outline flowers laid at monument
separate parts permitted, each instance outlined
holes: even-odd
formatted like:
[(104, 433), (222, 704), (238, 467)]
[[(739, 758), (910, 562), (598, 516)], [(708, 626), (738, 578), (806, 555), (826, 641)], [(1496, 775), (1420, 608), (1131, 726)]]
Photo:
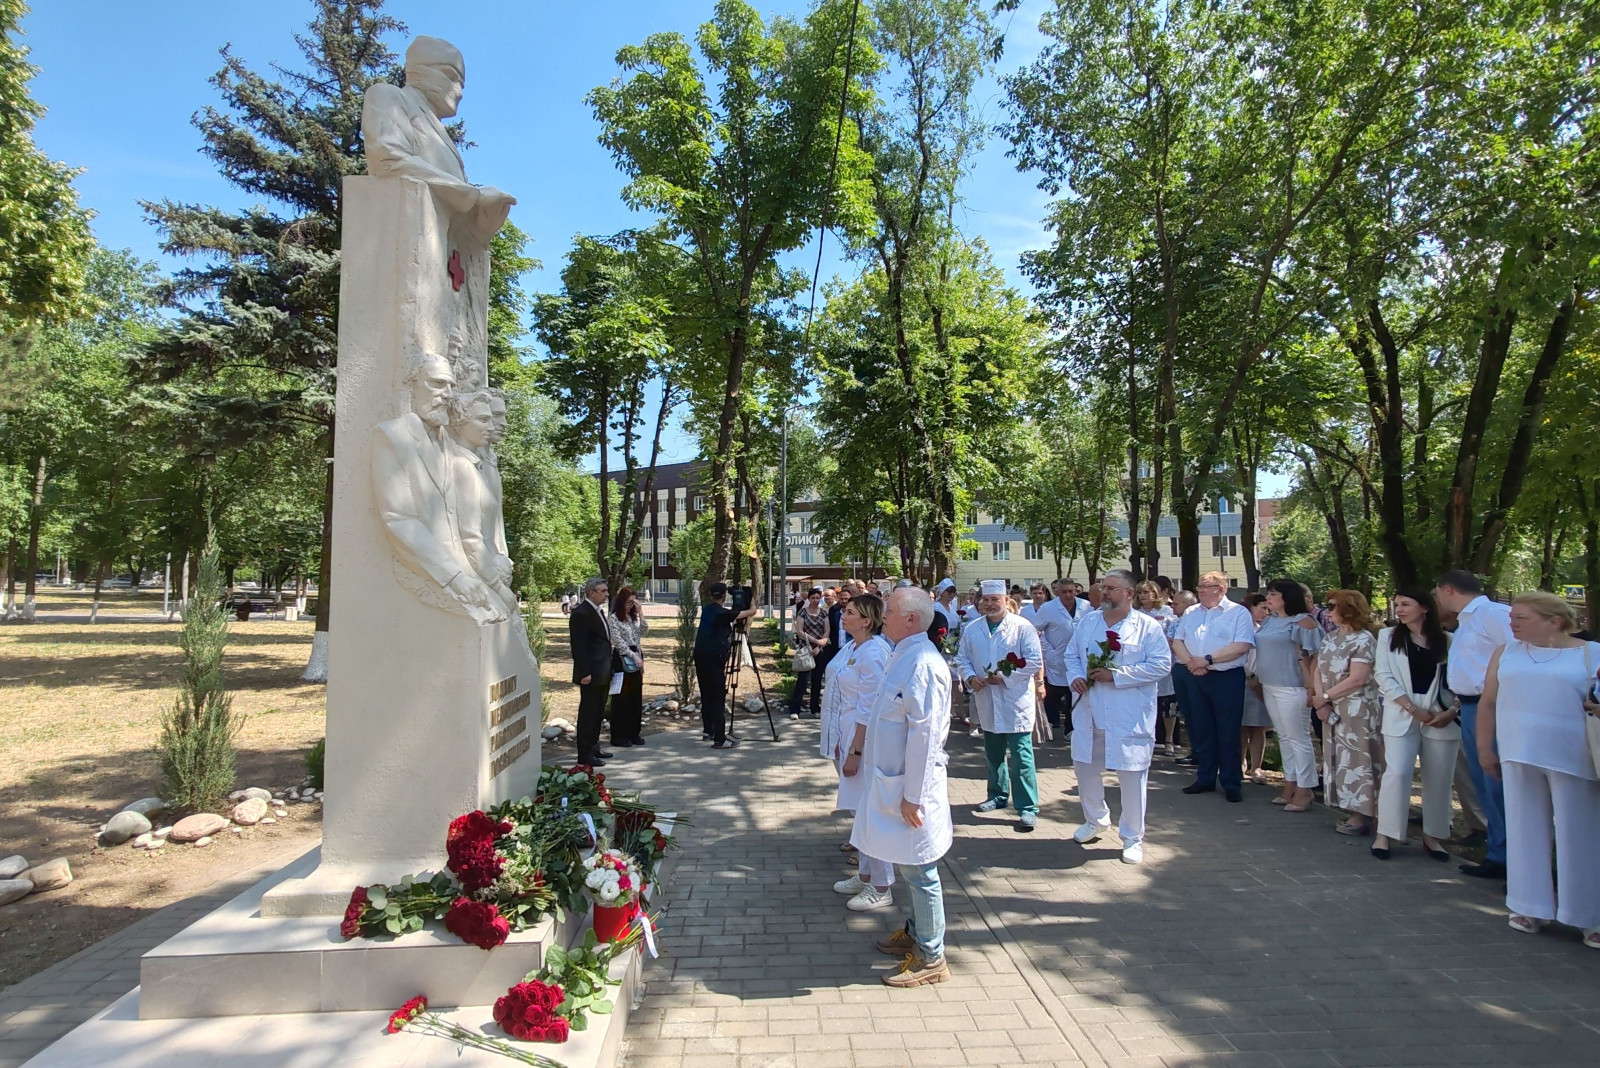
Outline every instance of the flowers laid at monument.
[(589, 1012), (607, 1016), (616, 1006), (608, 995), (608, 987), (618, 983), (610, 978), (611, 963), (618, 955), (638, 944), (644, 938), (645, 926), (653, 921), (642, 914), (624, 935), (613, 941), (601, 941), (592, 930), (586, 933), (584, 943), (567, 950), (555, 946), (546, 952), (542, 968), (508, 990), (494, 1005), (494, 1019), (506, 1033), (519, 1040), (565, 1042), (570, 1032), (587, 1030)]
[[(544, 915), (583, 910), (591, 899), (598, 909), (613, 910), (619, 918), (608, 918), (602, 936), (618, 936), (638, 911), (637, 901), (649, 872), (664, 856), (673, 839), (658, 828), (654, 810), (633, 798), (618, 798), (605, 785), (604, 775), (584, 764), (566, 768), (546, 766), (540, 774), (536, 796), (464, 814), (451, 821), (446, 834), (447, 871), (404, 877), (396, 884), (355, 887), (339, 930), (345, 938), (399, 935), (420, 930), (428, 920), (442, 921), (448, 931), (486, 950), (502, 944), (511, 933), (532, 928)], [(614, 828), (616, 845), (603, 844)]]
[(385, 1033), (394, 1034), (405, 1029), (451, 1040), (461, 1045), (488, 1051), (537, 1068), (565, 1068), (561, 1063), (533, 1052), (518, 1048), (505, 1040), (486, 1035), (446, 1020), (430, 1010), (426, 998), (419, 996), (411, 999), (391, 1015)]

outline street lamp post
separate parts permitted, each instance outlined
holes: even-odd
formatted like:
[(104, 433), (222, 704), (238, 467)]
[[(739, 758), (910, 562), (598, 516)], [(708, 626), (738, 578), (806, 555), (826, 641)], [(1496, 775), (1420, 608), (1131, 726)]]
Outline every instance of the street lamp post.
[(789, 412), (787, 406), (784, 410), (780, 441), (780, 480), (781, 488), (778, 519), (780, 556), (779, 625), (780, 642), (785, 640), (783, 636), (787, 634), (787, 618), (788, 596), (787, 575), (788, 551), (788, 516), (789, 506), (787, 480), (787, 435)]

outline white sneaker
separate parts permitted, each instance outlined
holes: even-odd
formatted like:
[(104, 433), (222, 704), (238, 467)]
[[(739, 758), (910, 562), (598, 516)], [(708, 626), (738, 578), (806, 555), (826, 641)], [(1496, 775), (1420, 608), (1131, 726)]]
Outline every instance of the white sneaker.
[(1127, 864), (1141, 864), (1144, 858), (1142, 842), (1133, 842), (1125, 845), (1122, 854), (1122, 861)]
[(1031, 831), (1037, 826), (1037, 813), (1025, 813), (1020, 815), (1019, 820), (1019, 830)]
[(863, 889), (849, 900), (845, 905), (850, 911), (863, 912), (889, 907), (893, 905), (893, 898), (891, 890), (887, 889), (881, 891), (871, 885), (866, 885)]
[(1088, 822), (1081, 825), (1073, 834), (1073, 839), (1080, 844), (1087, 844), (1093, 841), (1109, 830), (1110, 826), (1109, 820), (1106, 824), (1099, 824)]
[(857, 895), (869, 884), (864, 883), (858, 874), (836, 882), (833, 886), (834, 892), (846, 895)]
[(798, 713), (791, 713), (789, 717), (792, 721), (797, 721), (801, 718)]
[(981, 813), (987, 813), (1003, 808), (1006, 802), (991, 798), (976, 807), (975, 811)]
[(983, 735), (981, 728), (974, 727), (969, 731), (969, 736), (973, 738), (981, 738)]

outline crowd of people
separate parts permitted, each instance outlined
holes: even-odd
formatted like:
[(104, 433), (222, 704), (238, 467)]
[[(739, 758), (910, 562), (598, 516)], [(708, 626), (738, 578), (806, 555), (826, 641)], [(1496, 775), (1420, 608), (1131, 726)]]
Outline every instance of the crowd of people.
[(791, 635), (797, 675), (789, 712), (821, 719), (819, 748), (838, 770), (837, 808), (855, 814), (847, 852), (856, 852), (857, 874), (834, 885), (854, 912), (890, 908), (896, 872), (910, 891), (912, 919), (880, 948), (908, 958), (890, 985), (938, 982), (944, 978), (942, 907), (928, 902), (951, 831), (943, 770), (948, 732), (963, 727), (982, 739), (988, 772), (982, 815), (1012, 808), (1022, 834), (1037, 828), (1041, 804), (1034, 750), (1058, 737), (1071, 748), (1082, 818), (1072, 837), (1085, 846), (1113, 828), (1103, 776), (1116, 771), (1122, 801), (1117, 823), (1124, 863), (1143, 863), (1149, 770), (1158, 750), (1195, 776), (1181, 791), (1241, 803), (1246, 782), (1265, 784), (1268, 734), (1276, 738), (1282, 780), (1270, 801), (1288, 816), (1333, 809), (1338, 834), (1371, 837), (1370, 855), (1385, 862), (1410, 838), (1413, 786), (1420, 764), (1422, 856), (1449, 863), (1456, 798), (1470, 834), (1483, 839), (1484, 859), (1460, 863), (1463, 875), (1506, 881), (1509, 924), (1529, 934), (1554, 921), (1582, 930), (1582, 944), (1600, 949), (1600, 647), (1579, 629), (1572, 606), (1554, 594), (1534, 590), (1505, 604), (1490, 598), (1470, 571), (1446, 571), (1432, 588), (1403, 589), (1389, 598), (1384, 626), (1359, 590), (1330, 590), (1319, 602), (1303, 584), (1281, 578), (1235, 601), (1224, 574), (1204, 573), (1191, 592), (1116, 569), (1086, 588), (1067, 578), (1026, 591), (993, 579), (961, 594), (949, 578), (927, 592), (905, 583), (890, 591), (860, 583), (812, 589), (800, 600)]

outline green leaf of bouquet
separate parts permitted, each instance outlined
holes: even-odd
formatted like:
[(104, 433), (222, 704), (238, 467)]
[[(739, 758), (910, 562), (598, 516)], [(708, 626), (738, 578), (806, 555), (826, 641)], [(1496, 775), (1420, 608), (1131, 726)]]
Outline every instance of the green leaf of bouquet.
[(396, 917), (391, 916), (386, 919), (384, 925), (387, 930), (392, 934), (398, 934), (402, 933), (402, 928), (401, 921)]
[(569, 1024), (570, 1030), (577, 1031), (583, 1031), (587, 1029), (587, 1019), (581, 1013), (569, 1019)]
[(615, 1007), (613, 1002), (607, 999), (601, 999), (594, 1002), (590, 1007), (593, 1012), (600, 1014), (609, 1014), (613, 1012)]

